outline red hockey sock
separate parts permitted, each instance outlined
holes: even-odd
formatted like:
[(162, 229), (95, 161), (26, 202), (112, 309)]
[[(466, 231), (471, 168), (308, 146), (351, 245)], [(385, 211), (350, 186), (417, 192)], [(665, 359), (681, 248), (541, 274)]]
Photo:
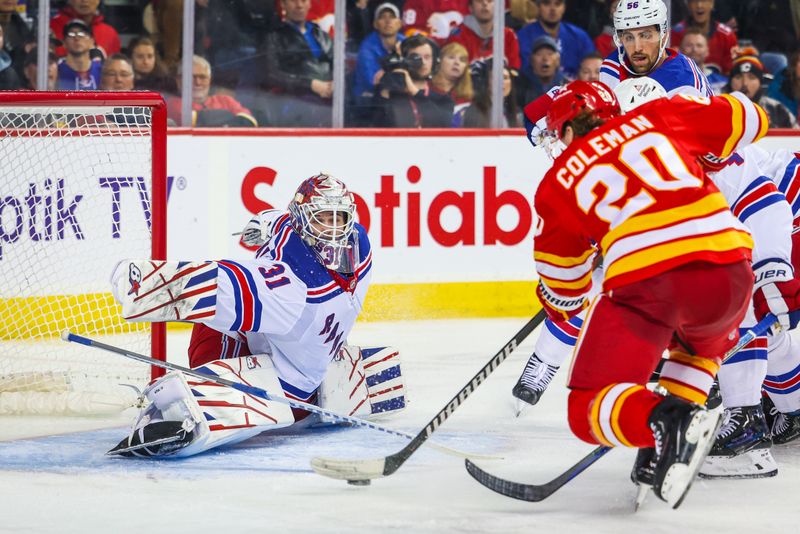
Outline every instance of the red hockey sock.
[(568, 403), (568, 415), (570, 427), (575, 435), (586, 442), (611, 446), (646, 447), (654, 447), (654, 440), (648, 421), (652, 409), (664, 397), (648, 390), (642, 385), (630, 383), (615, 383), (598, 390), (571, 390)]

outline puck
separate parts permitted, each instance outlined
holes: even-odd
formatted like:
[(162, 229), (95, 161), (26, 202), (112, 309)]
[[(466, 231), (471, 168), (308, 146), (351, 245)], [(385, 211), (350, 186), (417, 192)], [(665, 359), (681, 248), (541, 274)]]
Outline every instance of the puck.
[(347, 483), (351, 485), (358, 486), (367, 486), (371, 484), (371, 480), (367, 479), (362, 479), (364, 480), (347, 480)]

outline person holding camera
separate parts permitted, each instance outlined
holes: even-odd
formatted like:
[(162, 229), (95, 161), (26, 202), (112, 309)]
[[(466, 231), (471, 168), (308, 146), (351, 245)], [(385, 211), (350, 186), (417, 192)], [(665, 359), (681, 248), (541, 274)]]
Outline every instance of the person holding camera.
[(376, 114), (375, 121), (377, 126), (414, 128), (433, 127), (450, 127), (452, 122), (454, 103), (450, 96), (432, 90), (430, 79), (438, 66), (439, 58), (439, 50), (437, 45), (427, 37), (417, 34), (403, 41), (400, 47), (400, 54), (391, 54), (382, 60), (382, 67), (385, 72), (376, 88)]

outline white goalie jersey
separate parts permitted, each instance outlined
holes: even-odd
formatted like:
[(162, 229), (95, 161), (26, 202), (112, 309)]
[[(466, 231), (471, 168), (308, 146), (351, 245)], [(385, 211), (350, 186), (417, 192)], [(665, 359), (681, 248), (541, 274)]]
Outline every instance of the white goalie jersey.
[(288, 213), (275, 210), (261, 214), (263, 226), (269, 229), (266, 239), (253, 260), (240, 261), (226, 260), (207, 262), (163, 262), (126, 260), (119, 263), (112, 276), (114, 295), (123, 306), (123, 316), (129, 320), (201, 322), (220, 332), (245, 334), (251, 354), (268, 354), (285, 390), (301, 399), (308, 398), (321, 383), (329, 364), (345, 342), (363, 305), (371, 277), (371, 250), (365, 228), (355, 224), (357, 255), (352, 275), (341, 275), (322, 266), (313, 252), (292, 229)]

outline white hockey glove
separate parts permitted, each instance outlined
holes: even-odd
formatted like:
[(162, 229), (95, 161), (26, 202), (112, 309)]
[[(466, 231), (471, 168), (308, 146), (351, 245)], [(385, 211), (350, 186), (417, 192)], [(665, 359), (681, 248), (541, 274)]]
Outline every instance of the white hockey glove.
[(266, 220), (261, 216), (275, 210), (265, 210), (256, 215), (248, 221), (241, 233), (240, 241), (244, 245), (251, 248), (256, 248), (261, 246), (271, 237), (269, 234), (271, 227), (272, 219)]
[(760, 320), (769, 313), (775, 314), (782, 328), (788, 330), (796, 327), (800, 319), (800, 280), (796, 279), (791, 265), (781, 260), (773, 259), (764, 260), (754, 265), (755, 278), (753, 300), (756, 317)]

